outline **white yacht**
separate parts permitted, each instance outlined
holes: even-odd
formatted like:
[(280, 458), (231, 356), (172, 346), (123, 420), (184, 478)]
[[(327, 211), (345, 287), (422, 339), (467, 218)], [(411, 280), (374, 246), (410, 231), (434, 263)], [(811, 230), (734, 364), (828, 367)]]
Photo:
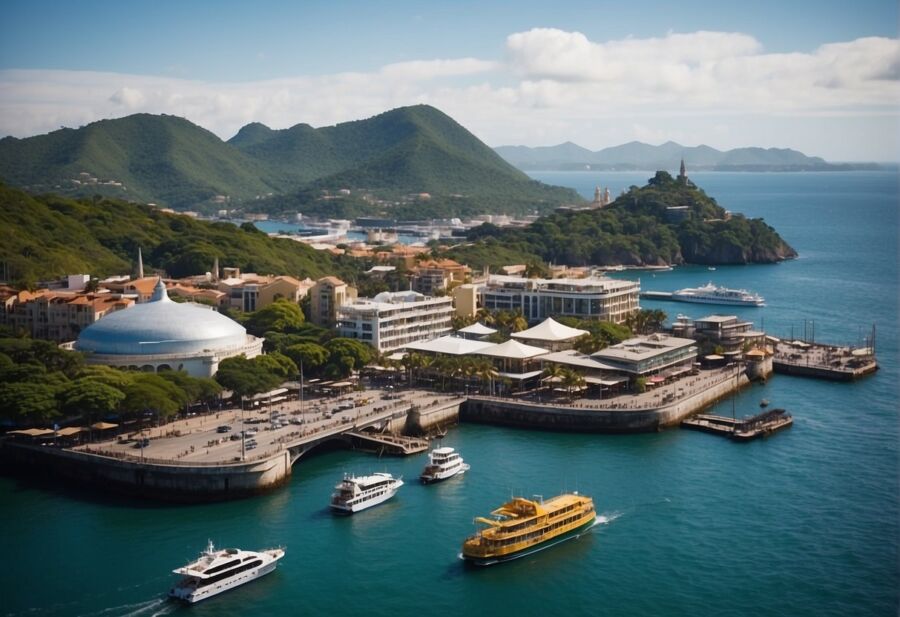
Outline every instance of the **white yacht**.
[(464, 462), (461, 456), (452, 447), (439, 447), (429, 453), (429, 462), (424, 469), (420, 476), (422, 483), (426, 484), (447, 479), (456, 475), (462, 474), (469, 470), (470, 466)]
[(336, 485), (330, 503), (332, 510), (337, 513), (351, 514), (381, 503), (393, 497), (403, 484), (402, 478), (395, 478), (387, 473), (380, 472), (367, 476), (359, 476), (345, 475), (342, 481)]
[(271, 572), (276, 568), (278, 561), (284, 557), (285, 551), (281, 548), (267, 549), (257, 552), (231, 548), (216, 550), (211, 540), (206, 549), (197, 560), (172, 571), (184, 577), (169, 591), (168, 596), (190, 603), (195, 603), (251, 581)]
[(765, 306), (765, 299), (757, 294), (741, 289), (733, 289), (717, 286), (710, 282), (706, 285), (696, 288), (685, 288), (672, 293), (672, 299), (685, 302), (730, 305), (740, 305)]

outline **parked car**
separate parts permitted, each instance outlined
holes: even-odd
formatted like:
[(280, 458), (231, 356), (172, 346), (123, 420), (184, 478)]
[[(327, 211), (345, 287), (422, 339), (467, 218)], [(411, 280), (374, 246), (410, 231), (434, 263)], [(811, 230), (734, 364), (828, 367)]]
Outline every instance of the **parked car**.
[(232, 430), (231, 426), (225, 425), (220, 425), (216, 429), (218, 433), (226, 433), (231, 431)]

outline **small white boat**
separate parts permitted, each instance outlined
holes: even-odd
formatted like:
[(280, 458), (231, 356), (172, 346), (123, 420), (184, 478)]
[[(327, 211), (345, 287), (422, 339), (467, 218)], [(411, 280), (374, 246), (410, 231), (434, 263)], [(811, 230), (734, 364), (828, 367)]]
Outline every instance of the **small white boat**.
[(275, 570), (278, 561), (284, 557), (285, 552), (283, 548), (267, 549), (257, 552), (231, 548), (217, 550), (210, 540), (207, 547), (197, 560), (172, 571), (184, 577), (169, 591), (168, 596), (189, 603), (195, 603), (246, 583), (261, 577)]
[(453, 448), (447, 447), (441, 447), (435, 449), (429, 453), (429, 463), (424, 469), (420, 476), (420, 480), (425, 484), (431, 483), (447, 479), (456, 475), (462, 474), (469, 470), (470, 466), (464, 462), (462, 458)]
[(381, 503), (393, 497), (403, 484), (402, 478), (395, 478), (387, 473), (376, 473), (368, 476), (359, 476), (345, 475), (342, 481), (336, 485), (330, 501), (330, 508), (337, 513), (352, 514)]

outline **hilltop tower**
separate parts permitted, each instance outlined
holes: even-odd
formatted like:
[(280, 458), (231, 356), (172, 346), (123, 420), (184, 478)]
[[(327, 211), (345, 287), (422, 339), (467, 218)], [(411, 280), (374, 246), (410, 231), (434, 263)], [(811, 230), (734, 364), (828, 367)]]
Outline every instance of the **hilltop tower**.
[(687, 183), (686, 169), (683, 157), (682, 156), (680, 167), (680, 172), (678, 176), (678, 181), (683, 184)]

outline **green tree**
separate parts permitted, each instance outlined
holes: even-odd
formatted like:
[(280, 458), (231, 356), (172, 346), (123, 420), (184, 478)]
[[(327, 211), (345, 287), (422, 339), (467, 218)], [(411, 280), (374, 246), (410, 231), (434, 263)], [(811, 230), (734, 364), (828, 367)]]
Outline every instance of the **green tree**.
[(353, 339), (338, 337), (326, 342), (324, 346), (329, 354), (329, 364), (332, 364), (337, 358), (346, 357), (350, 358), (352, 362), (351, 369), (357, 370), (371, 362), (374, 356), (374, 349), (367, 344)]
[(299, 369), (292, 359), (282, 353), (274, 352), (269, 354), (258, 356), (253, 360), (256, 364), (265, 368), (281, 378), (282, 380), (292, 378), (299, 374)]
[(126, 395), (117, 388), (89, 377), (83, 377), (73, 381), (61, 390), (59, 397), (63, 410), (66, 414), (81, 416), (89, 423), (95, 418), (101, 418), (116, 411)]
[(260, 336), (269, 331), (282, 332), (292, 332), (303, 327), (305, 319), (299, 305), (286, 299), (278, 299), (267, 306), (252, 313), (245, 324), (248, 331), (253, 335)]
[(21, 382), (17, 383), (0, 383), (0, 417), (16, 422), (24, 420), (42, 423), (59, 415), (58, 405), (55, 388), (41, 382)]
[(146, 373), (140, 373), (135, 375), (133, 382), (125, 387), (123, 391), (125, 396), (120, 405), (120, 409), (126, 413), (143, 416), (146, 412), (155, 412), (161, 418), (167, 418), (175, 414), (189, 402), (186, 394), (181, 388), (159, 375)]
[(241, 355), (224, 359), (219, 365), (215, 380), (224, 388), (232, 391), (239, 399), (274, 389), (282, 382), (282, 378), (265, 366)]
[(302, 364), (304, 371), (314, 372), (326, 364), (329, 358), (329, 351), (321, 345), (311, 342), (294, 344), (282, 350), (284, 354), (295, 362), (298, 366)]

